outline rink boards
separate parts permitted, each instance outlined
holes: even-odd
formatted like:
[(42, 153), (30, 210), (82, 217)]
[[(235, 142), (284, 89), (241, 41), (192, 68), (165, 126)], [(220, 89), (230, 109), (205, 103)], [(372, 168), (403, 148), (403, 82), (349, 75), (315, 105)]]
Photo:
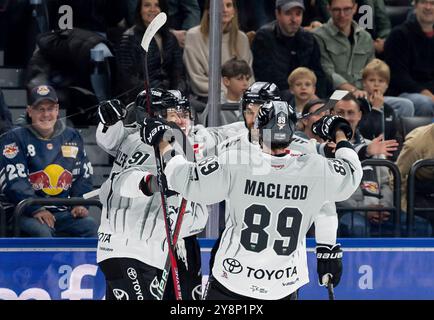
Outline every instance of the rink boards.
[[(95, 261), (96, 239), (71, 239), (67, 238), (49, 239), (19, 238), (15, 239), (0, 239), (0, 299), (103, 299), (105, 292), (104, 278)], [(434, 299), (434, 239), (380, 239), (340, 239), (344, 252), (344, 270), (341, 282), (335, 290), (336, 299)], [(327, 291), (317, 285), (316, 262), (314, 253), (315, 239), (307, 239), (310, 282), (300, 290), (300, 299), (327, 299)], [(211, 248), (215, 240), (201, 239), (202, 265), (205, 281), (209, 272), (208, 263)], [(257, 275), (262, 275), (260, 270)]]

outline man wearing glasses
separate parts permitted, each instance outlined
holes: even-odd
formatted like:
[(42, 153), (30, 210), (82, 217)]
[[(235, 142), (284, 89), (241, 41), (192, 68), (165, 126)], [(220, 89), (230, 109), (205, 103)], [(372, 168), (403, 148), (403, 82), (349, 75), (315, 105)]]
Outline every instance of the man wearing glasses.
[[(353, 18), (357, 11), (358, 7), (355, 0), (329, 0), (328, 10), (332, 16), (327, 23), (318, 28), (313, 31), (315, 37), (319, 45), (321, 53), (321, 63), (324, 70), (330, 77), (332, 77), (334, 88), (352, 92), (356, 98), (367, 97), (367, 92), (362, 89), (362, 70), (375, 56), (374, 42), (370, 34), (356, 23)], [(403, 98), (391, 97), (387, 96), (384, 101), (391, 105), (399, 116), (414, 116), (414, 105), (410, 100)]]

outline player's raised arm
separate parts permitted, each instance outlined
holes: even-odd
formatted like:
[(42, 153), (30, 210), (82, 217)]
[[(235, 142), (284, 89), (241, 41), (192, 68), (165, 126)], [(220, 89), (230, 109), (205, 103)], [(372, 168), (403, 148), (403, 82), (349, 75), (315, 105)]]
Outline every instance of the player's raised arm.
[[(182, 154), (176, 152), (172, 147), (168, 141), (173, 140), (172, 131), (171, 127), (163, 119), (145, 119), (141, 132), (142, 141), (150, 145), (159, 145), (160, 151), (166, 163), (165, 173), (168, 181), (169, 188), (179, 193), (188, 200), (205, 204), (210, 204), (218, 202), (225, 199), (229, 185), (229, 178), (227, 173), (216, 156), (207, 158), (197, 163), (187, 161)], [(214, 186), (213, 190), (209, 190), (209, 185)]]
[(118, 147), (124, 139), (129, 133), (125, 131), (122, 120), (125, 118), (127, 112), (125, 107), (117, 98), (112, 100), (104, 101), (99, 104), (98, 111), (99, 122), (96, 134), (96, 141), (99, 147), (108, 153), (114, 156)]

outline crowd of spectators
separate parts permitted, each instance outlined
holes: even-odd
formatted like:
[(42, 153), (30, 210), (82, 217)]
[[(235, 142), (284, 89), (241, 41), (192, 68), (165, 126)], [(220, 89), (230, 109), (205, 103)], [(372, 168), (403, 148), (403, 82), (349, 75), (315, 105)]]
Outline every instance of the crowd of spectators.
[[(222, 41), (221, 46), (222, 84), (221, 103), (239, 103), (243, 93), (254, 81), (273, 82), (279, 87), (282, 99), (287, 100), (297, 111), (299, 117), (318, 109), (335, 89), (349, 90), (354, 98), (337, 104), (332, 112), (348, 119), (354, 130), (352, 141), (360, 152), (361, 160), (374, 157), (396, 161), (403, 178), (403, 210), (405, 210), (406, 177), (414, 161), (433, 157), (434, 142), (422, 147), (422, 141), (431, 141), (434, 136), (432, 125), (426, 126), (406, 137), (400, 135), (400, 121), (406, 117), (421, 116), (434, 117), (434, 0), (415, 0), (411, 11), (402, 23), (392, 27), (384, 0), (222, 0)], [(25, 1), (18, 0), (7, 2), (0, 10), (0, 21), (5, 30), (15, 25), (14, 14), (28, 19), (30, 25), (19, 28), (27, 45), (19, 49), (13, 44), (9, 33), (0, 37), (0, 50), (5, 51), (5, 63), (26, 69), (25, 85), (29, 95), (42, 86), (57, 93), (58, 102), (74, 125), (94, 125), (96, 106), (100, 101), (117, 97), (128, 105), (141, 90), (145, 81), (144, 52), (140, 45), (143, 34), (159, 12), (168, 13), (168, 21), (151, 41), (147, 57), (150, 86), (178, 90), (190, 97), (198, 121), (207, 126), (208, 106), (210, 0), (112, 0), (70, 1), (44, 0), (39, 8)], [(391, 196), (388, 172), (367, 167), (361, 188), (351, 201), (353, 206), (370, 205), (374, 208), (390, 206)], [(345, 213), (341, 222), (348, 236), (368, 234), (373, 227), (389, 221), (390, 212), (372, 211), (367, 212)], [(7, 132), (15, 125), (0, 90), (0, 133)], [(240, 111), (219, 111), (219, 124), (228, 124), (240, 120)], [(434, 205), (433, 190), (426, 187), (417, 190), (419, 200), (424, 206)], [(298, 128), (306, 138), (316, 139), (310, 129), (314, 117), (299, 121)], [(59, 19), (68, 20), (68, 15), (59, 9), (64, 6), (72, 8), (72, 29), (61, 29)], [(427, 168), (418, 178), (431, 186), (434, 174)], [(26, 119), (31, 120), (34, 105), (29, 102)], [(11, 153), (11, 141), (0, 144), (4, 154), (7, 145)], [(29, 195), (35, 195), (34, 185), (28, 182)], [(424, 214), (421, 219), (427, 218), (433, 225), (434, 217)], [(32, 213), (45, 212), (40, 207)], [(39, 23), (44, 17), (47, 24)], [(372, 25), (365, 22), (372, 18)], [(3, 163), (2, 174), (7, 164)]]

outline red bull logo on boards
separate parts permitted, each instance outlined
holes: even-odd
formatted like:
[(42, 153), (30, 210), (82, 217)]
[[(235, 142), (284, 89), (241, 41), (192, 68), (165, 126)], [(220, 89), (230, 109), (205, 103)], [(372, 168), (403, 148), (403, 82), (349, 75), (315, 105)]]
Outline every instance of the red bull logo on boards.
[(73, 176), (69, 171), (65, 169), (61, 166), (57, 164), (50, 164), (43, 170), (38, 171), (30, 174), (29, 176), (29, 180), (34, 190), (41, 190), (50, 196), (54, 196), (59, 194), (64, 191), (68, 190), (72, 185)]

